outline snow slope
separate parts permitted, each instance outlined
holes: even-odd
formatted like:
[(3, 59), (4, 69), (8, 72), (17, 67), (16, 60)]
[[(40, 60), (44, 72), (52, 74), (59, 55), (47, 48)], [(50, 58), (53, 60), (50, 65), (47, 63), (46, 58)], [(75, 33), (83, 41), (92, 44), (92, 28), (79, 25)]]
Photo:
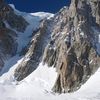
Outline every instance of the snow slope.
[[(34, 31), (39, 28), (40, 22), (42, 19), (46, 18), (50, 18), (54, 16), (54, 14), (42, 12), (33, 13), (29, 13), (29, 14), (25, 12), (21, 12), (15, 9), (15, 6), (13, 4), (9, 4), (14, 10), (14, 12), (18, 15), (20, 15), (24, 17), (24, 18), (29, 24), (24, 33), (16, 31), (17, 30), (11, 29), (16, 32), (18, 36), (17, 40), (18, 46), (18, 53), (21, 52), (22, 49), (26, 46), (27, 46), (27, 45), (30, 41), (31, 40), (33, 31)], [(5, 23), (8, 28), (10, 29), (11, 27), (6, 23), (8, 22)]]
[(41, 62), (39, 66), (31, 75), (30, 75), (22, 81), (20, 82), (19, 83), (11, 80), (11, 76), (13, 76), (13, 69), (19, 64), (22, 59), (18, 61), (18, 63), (11, 68), (9, 72), (8, 70), (8, 75), (7, 72), (4, 78), (4, 75), (0, 77), (0, 100), (100, 100), (100, 77), (99, 79), (100, 73), (100, 69), (98, 69), (98, 70), (81, 88), (81, 89), (74, 93), (66, 94), (61, 94), (61, 95), (53, 93), (51, 90), (52, 87), (54, 83), (57, 76), (57, 74), (54, 68), (53, 67), (49, 68), (45, 65), (43, 66)]

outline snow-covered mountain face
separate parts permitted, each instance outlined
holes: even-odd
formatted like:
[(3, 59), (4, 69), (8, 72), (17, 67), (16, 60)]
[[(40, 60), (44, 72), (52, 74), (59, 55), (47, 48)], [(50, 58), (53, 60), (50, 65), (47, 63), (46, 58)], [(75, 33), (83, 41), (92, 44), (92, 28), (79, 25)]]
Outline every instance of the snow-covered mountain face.
[(53, 18), (49, 19), (44, 19), (41, 23), (39, 29), (38, 29), (32, 33), (36, 34), (33, 37), (32, 41), (28, 50), (23, 60), (19, 65), (15, 71), (14, 75), (17, 80), (20, 81), (26, 77), (36, 69), (42, 60), (44, 64), (48, 64), (48, 66), (53, 66), (56, 68), (58, 75), (57, 79), (53, 88), (53, 91), (61, 93), (64, 92), (71, 92), (76, 90), (80, 88), (82, 84), (86, 82), (89, 77), (98, 69), (99, 65), (100, 57), (99, 59), (100, 51), (100, 24), (99, 19), (100, 21), (99, 4), (100, 2), (91, 0), (92, 1), (80, 0), (72, 0), (71, 4), (69, 8), (65, 7), (60, 10)]
[[(100, 1), (96, 0), (72, 0), (69, 7), (63, 7), (58, 13), (54, 14), (41, 12), (28, 14), (24, 12), (21, 12), (15, 9), (15, 7), (11, 4), (9, 5), (5, 4), (3, 0), (0, 0), (0, 76), (0, 93), (4, 98), (5, 94), (9, 100), (9, 96), (14, 98), (14, 97), (20, 100), (20, 98), (23, 99), (24, 97), (31, 96), (27, 99), (33, 98), (33, 94), (35, 95), (34, 99), (41, 100), (43, 99), (38, 97), (38, 94), (42, 94), (40, 95), (47, 100), (47, 96), (50, 96), (57, 92), (58, 93), (64, 93), (71, 92), (78, 90), (72, 97), (68, 95), (64, 97), (70, 100), (78, 100), (77, 98), (78, 94), (84, 94), (82, 93), (88, 90), (83, 88), (87, 86), (87, 85), (84, 86), (79, 90), (78, 89), (90, 78), (89, 82), (86, 83), (89, 85), (91, 80), (90, 76), (96, 72), (100, 65)], [(26, 91), (32, 90), (36, 90), (35, 92), (31, 91), (28, 95)], [(60, 100), (64, 96), (59, 96)], [(98, 72), (93, 76), (95, 77)], [(56, 97), (52, 96), (55, 100)], [(2, 93), (4, 89), (5, 93)], [(2, 98), (2, 100), (7, 100)], [(44, 95), (46, 92), (47, 95)], [(11, 95), (12, 93), (13, 91), (13, 95)]]
[(10, 59), (8, 58), (15, 55), (17, 50), (17, 46), (18, 44), (16, 40), (18, 35), (14, 30), (18, 31), (19, 32), (24, 32), (28, 24), (23, 17), (15, 14), (13, 9), (2, 0), (0, 0), (0, 70), (1, 70), (5, 63), (5, 60)]
[(3, 1), (5, 0), (1, 0), (0, 3), (0, 70), (2, 69), (5, 63), (5, 60), (7, 60), (11, 57), (19, 53), (20, 55), (21, 51), (24, 53), (24, 51), (21, 50), (24, 49), (25, 51), (25, 45), (26, 47), (31, 40), (33, 31), (33, 30), (36, 31), (38, 29), (40, 21), (45, 18), (48, 17), (48, 18), (54, 15), (52, 14), (47, 13), (45, 14), (41, 12), (41, 17), (38, 13), (36, 16), (36, 12), (34, 15), (25, 13), (22, 13), (15, 9), (13, 5), (8, 5)]

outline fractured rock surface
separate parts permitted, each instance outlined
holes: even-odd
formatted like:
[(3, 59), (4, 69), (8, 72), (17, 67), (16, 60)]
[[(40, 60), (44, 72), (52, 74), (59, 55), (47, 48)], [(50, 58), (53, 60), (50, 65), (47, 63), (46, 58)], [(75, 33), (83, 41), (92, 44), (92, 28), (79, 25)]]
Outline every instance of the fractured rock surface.
[[(25, 31), (26, 28), (28, 24), (23, 17), (16, 15), (13, 9), (8, 5), (3, 1), (5, 0), (0, 0), (0, 69), (1, 71), (5, 63), (5, 59), (6, 60), (10, 57), (15, 55), (17, 50), (17, 44), (16, 40), (17, 36), (16, 31), (15, 33), (14, 28), (15, 30), (20, 32)], [(7, 26), (8, 24), (9, 26), (9, 27)]]
[(56, 81), (52, 90), (55, 92), (62, 93), (71, 92), (75, 91), (79, 89), (83, 83), (85, 83), (88, 79), (98, 68), (100, 64), (100, 36), (100, 8), (100, 1), (98, 0), (71, 0), (71, 3), (69, 7), (65, 7), (61, 9), (58, 13), (56, 13), (54, 17), (48, 20), (43, 20), (41, 23), (40, 27), (37, 31), (33, 37), (32, 43), (30, 45), (29, 49), (21, 63), (15, 71), (14, 75), (17, 81), (21, 81), (23, 79), (35, 70), (40, 62), (43, 61), (44, 65), (46, 63), (50, 68), (50, 66), (54, 66), (55, 67), (58, 74), (57, 80)]

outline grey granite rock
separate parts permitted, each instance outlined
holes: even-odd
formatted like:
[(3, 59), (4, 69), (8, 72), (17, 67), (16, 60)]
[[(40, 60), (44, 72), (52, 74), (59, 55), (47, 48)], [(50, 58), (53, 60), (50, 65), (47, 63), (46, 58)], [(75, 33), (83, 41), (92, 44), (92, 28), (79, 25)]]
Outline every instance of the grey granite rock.
[(57, 80), (56, 81), (52, 90), (59, 93), (73, 92), (79, 89), (83, 83), (85, 83), (89, 78), (98, 68), (100, 64), (100, 52), (98, 49), (98, 45), (100, 46), (99, 36), (100, 34), (100, 15), (99, 11), (100, 7), (100, 1), (98, 0), (72, 0), (70, 5), (71, 6), (62, 8), (58, 13), (56, 13), (54, 17), (48, 20), (41, 21), (41, 25), (38, 31), (36, 32), (28, 51), (25, 56), (23, 60), (19, 65), (15, 71), (14, 75), (16, 79), (16, 80), (20, 81), (26, 77), (36, 69), (42, 60), (44, 64), (48, 64), (49, 67), (54, 66), (55, 67), (58, 74)]

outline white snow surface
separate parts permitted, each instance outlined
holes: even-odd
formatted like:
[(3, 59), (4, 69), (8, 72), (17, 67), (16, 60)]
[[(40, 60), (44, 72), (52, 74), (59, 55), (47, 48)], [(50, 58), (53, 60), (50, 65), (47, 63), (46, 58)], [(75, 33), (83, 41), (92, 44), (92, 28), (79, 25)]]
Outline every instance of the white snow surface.
[(34, 16), (39, 16), (44, 19), (45, 18), (49, 19), (55, 16), (53, 15), (55, 14), (44, 12), (38, 12), (34, 13), (29, 13)]
[[(7, 64), (9, 67), (11, 63), (15, 58), (15, 63), (18, 59), (18, 61), (15, 65), (11, 67), (9, 71), (3, 74), (0, 78), (0, 100), (28, 100), (32, 99), (33, 100), (33, 99), (38, 100), (38, 96), (40, 100), (42, 95), (43, 96), (49, 92), (51, 92), (51, 89), (53, 86), (57, 76), (57, 74), (54, 68), (52, 67), (49, 68), (47, 65), (42, 66), (44, 65), (41, 62), (40, 64), (36, 70), (31, 74), (23, 80), (21, 82), (17, 82), (15, 81), (13, 76), (14, 72), (14, 71), (18, 65), (23, 59), (24, 58), (19, 59), (19, 57), (15, 56), (14, 58), (10, 59), (7, 63)], [(40, 97), (39, 95), (40, 93)]]
[(92, 76), (91, 77), (78, 91), (73, 93), (67, 94), (56, 94), (51, 91), (52, 88), (54, 84), (57, 77), (57, 72), (56, 74), (55, 68), (51, 67), (50, 68), (46, 65), (43, 65), (41, 62), (40, 64), (36, 70), (31, 74), (23, 80), (20, 82), (18, 82), (14, 81), (13, 76), (14, 69), (16, 68), (23, 58), (22, 57), (19, 61), (17, 56), (15, 56), (15, 57), (7, 62), (9, 66), (10, 62), (16, 58), (18, 61), (15, 65), (10, 68), (10, 70), (0, 77), (0, 100), (100, 100), (100, 77), (99, 79), (100, 73), (100, 69)]

